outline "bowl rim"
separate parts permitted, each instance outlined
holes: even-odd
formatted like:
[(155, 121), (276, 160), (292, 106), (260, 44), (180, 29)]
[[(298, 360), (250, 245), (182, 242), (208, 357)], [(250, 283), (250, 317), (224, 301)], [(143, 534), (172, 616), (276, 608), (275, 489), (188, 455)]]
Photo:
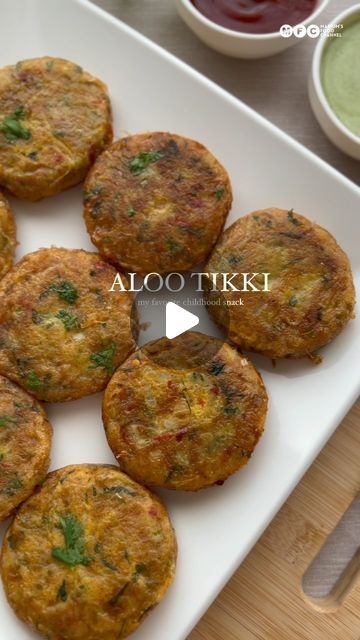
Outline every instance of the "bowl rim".
[[(312, 65), (312, 74), (313, 84), (318, 98), (323, 109), (328, 117), (340, 132), (353, 142), (360, 145), (360, 137), (353, 133), (340, 119), (332, 109), (324, 92), (321, 77), (321, 63), (325, 48), (328, 43), (328, 39), (325, 37), (321, 37), (314, 50)], [(329, 24), (329, 26), (335, 26), (347, 21), (347, 19), (358, 13), (360, 18), (360, 2), (359, 4), (354, 5), (337, 15)]]
[[(219, 34), (226, 36), (234, 40), (263, 41), (269, 41), (276, 40), (282, 37), (279, 31), (261, 34), (242, 32), (229, 29), (220, 25), (203, 15), (193, 4), (190, 0), (177, 0), (196, 20)], [(304, 20), (297, 24), (306, 26), (316, 19), (323, 10), (329, 4), (330, 0), (318, 0), (317, 4), (313, 12)]]

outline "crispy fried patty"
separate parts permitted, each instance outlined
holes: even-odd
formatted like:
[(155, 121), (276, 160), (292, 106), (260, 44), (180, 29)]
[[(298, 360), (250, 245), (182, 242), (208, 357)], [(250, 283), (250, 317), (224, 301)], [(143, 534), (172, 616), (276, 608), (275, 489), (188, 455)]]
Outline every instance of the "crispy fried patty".
[(4, 540), (1, 561), (1, 571), (7, 597), (17, 616), (50, 640), (120, 640), (136, 629), (146, 615), (163, 597), (174, 576), (176, 557), (176, 540), (166, 511), (159, 499), (112, 466), (83, 464), (66, 467), (50, 474), (39, 491), (22, 505)]
[(13, 213), (8, 202), (2, 193), (0, 191), (0, 279), (4, 276), (11, 267), (13, 263), (16, 246), (16, 227)]
[(55, 194), (80, 182), (97, 156), (112, 141), (111, 109), (106, 86), (102, 82), (83, 70), (79, 65), (59, 58), (44, 57), (19, 62), (15, 65), (0, 69), (0, 183), (16, 196), (33, 201)]
[(267, 407), (267, 395), (260, 376), (253, 365), (233, 347), (214, 338), (197, 332), (188, 332), (173, 340), (162, 339), (150, 343), (130, 356), (115, 373), (106, 390), (103, 405), (103, 420), (109, 444), (122, 470), (140, 482), (172, 489), (197, 490), (215, 483), (222, 483), (225, 479), (247, 463), (263, 430)]
[(100, 156), (89, 174), (85, 184), (84, 203), (85, 221), (93, 242), (101, 254), (125, 269), (141, 273), (154, 272), (162, 273), (188, 269), (205, 260), (217, 239), (231, 206), (232, 194), (227, 172), (209, 151), (199, 143), (177, 135), (156, 132), (130, 136), (115, 143)]
[(52, 434), (52, 430), (42, 407), (38, 402), (15, 384), (4, 377), (0, 375), (0, 521), (8, 517), (15, 508), (32, 493), (34, 488), (45, 476), (48, 469)]
[[(269, 208), (252, 213), (238, 220), (224, 232), (209, 260), (204, 272), (217, 273), (260, 273), (251, 281), (260, 291), (239, 292), (220, 293), (222, 298), (228, 306), (212, 304), (207, 307), (217, 322), (226, 328), (230, 339), (242, 348), (257, 351), (272, 358), (311, 356), (317, 350), (338, 335), (353, 315), (355, 296), (351, 270), (347, 257), (329, 232), (292, 210)], [(240, 274), (231, 281), (240, 290), (245, 282)], [(208, 296), (213, 303), (220, 298), (219, 292), (212, 292), (209, 286)], [(262, 273), (269, 273), (269, 292), (261, 290), (266, 282)], [(234, 304), (239, 297), (243, 299), (243, 307)]]
[(131, 328), (131, 314), (132, 298), (128, 292), (112, 293), (107, 290), (116, 276), (116, 270), (95, 254), (80, 250), (50, 248), (37, 251), (26, 256), (6, 275), (0, 284), (0, 372), (17, 382), (39, 399), (52, 402), (71, 400), (102, 390), (110, 378), (113, 371), (127, 356), (134, 347)]

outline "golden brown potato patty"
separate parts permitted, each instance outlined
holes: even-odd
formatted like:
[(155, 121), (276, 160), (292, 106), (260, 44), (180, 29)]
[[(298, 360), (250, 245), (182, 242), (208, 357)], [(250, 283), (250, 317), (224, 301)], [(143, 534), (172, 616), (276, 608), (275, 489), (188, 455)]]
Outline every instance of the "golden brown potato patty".
[(162, 273), (188, 269), (205, 260), (212, 248), (222, 228), (232, 203), (231, 186), (227, 172), (209, 151), (197, 142), (174, 134), (154, 132), (130, 136), (115, 143), (100, 156), (86, 179), (84, 197), (84, 211), (85, 221), (92, 240), (102, 255), (125, 269), (139, 273), (156, 272)]
[(16, 246), (16, 228), (14, 216), (9, 204), (0, 190), (0, 279), (6, 274), (13, 264)]
[[(218, 323), (227, 329), (229, 338), (243, 349), (256, 351), (273, 358), (310, 356), (340, 333), (353, 314), (355, 299), (354, 288), (349, 260), (329, 232), (292, 210), (270, 208), (254, 212), (239, 219), (223, 233), (204, 271), (212, 273), (259, 273), (252, 282), (260, 291), (234, 292), (221, 293), (222, 298), (228, 306), (221, 305), (209, 305), (208, 309)], [(240, 274), (231, 281), (238, 288), (243, 288), (243, 278)], [(269, 292), (262, 291), (265, 280), (262, 273), (269, 273)], [(220, 293), (210, 291), (207, 296), (214, 302)], [(244, 301), (243, 307), (234, 304), (239, 297)]]
[(26, 255), (0, 282), (0, 372), (17, 382), (40, 400), (58, 402), (75, 399), (102, 390), (106, 385), (113, 371), (128, 355), (134, 347), (131, 323), (132, 297), (127, 291), (115, 294), (108, 291), (116, 275), (115, 269), (100, 258), (97, 254), (75, 249), (48, 248)]
[(41, 489), (21, 506), (4, 540), (1, 559), (1, 571), (7, 597), (18, 617), (50, 640), (120, 640), (136, 629), (146, 615), (163, 597), (174, 576), (176, 557), (176, 540), (166, 511), (159, 499), (112, 466), (84, 464), (69, 466), (49, 474)]
[(5, 519), (24, 499), (28, 498), (36, 485), (44, 479), (48, 469), (52, 434), (52, 430), (45, 413), (40, 404), (33, 398), (15, 384), (4, 377), (0, 375), (0, 521)]
[(57, 193), (80, 182), (97, 156), (112, 141), (111, 109), (106, 86), (99, 80), (83, 70), (79, 65), (59, 58), (43, 57), (22, 61), (0, 70), (0, 184), (18, 197), (34, 201)]
[(217, 483), (222, 484), (225, 479), (247, 463), (262, 433), (267, 410), (267, 394), (259, 374), (251, 363), (233, 347), (214, 338), (197, 332), (188, 332), (173, 340), (163, 339), (150, 343), (130, 356), (115, 373), (106, 390), (103, 405), (103, 420), (109, 444), (122, 470), (140, 482), (172, 489), (195, 490)]

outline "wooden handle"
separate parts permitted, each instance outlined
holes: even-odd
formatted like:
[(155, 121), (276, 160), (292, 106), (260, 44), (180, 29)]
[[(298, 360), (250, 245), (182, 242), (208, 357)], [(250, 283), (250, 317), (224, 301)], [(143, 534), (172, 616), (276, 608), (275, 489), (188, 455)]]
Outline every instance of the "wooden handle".
[(311, 563), (358, 493), (360, 485), (360, 399), (348, 415), (260, 540), (241, 566), (225, 589), (187, 640), (360, 640), (360, 599), (359, 556), (355, 557), (351, 569), (354, 573), (351, 586), (347, 578), (345, 589), (336, 595), (341, 603), (338, 607), (319, 607), (319, 611), (304, 596), (302, 589), (303, 576)]

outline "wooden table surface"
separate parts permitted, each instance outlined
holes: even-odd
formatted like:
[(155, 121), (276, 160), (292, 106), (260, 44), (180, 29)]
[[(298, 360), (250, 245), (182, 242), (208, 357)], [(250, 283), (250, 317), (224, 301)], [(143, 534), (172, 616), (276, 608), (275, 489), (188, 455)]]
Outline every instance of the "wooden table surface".
[[(319, 614), (301, 596), (301, 581), (305, 570), (360, 489), (360, 404), (359, 400), (267, 530), (219, 597), (187, 640), (360, 640), (360, 585), (356, 585), (337, 612)], [(231, 59), (214, 52), (201, 43), (178, 17), (173, 0), (95, 0), (97, 4), (155, 41), (219, 84), (294, 137), (356, 183), (360, 184), (360, 164), (341, 153), (324, 136), (313, 116), (307, 96), (307, 81), (315, 42), (307, 38), (289, 51), (268, 59), (249, 61)], [(321, 22), (327, 23), (340, 12), (355, 3), (342, 0), (332, 0)]]

